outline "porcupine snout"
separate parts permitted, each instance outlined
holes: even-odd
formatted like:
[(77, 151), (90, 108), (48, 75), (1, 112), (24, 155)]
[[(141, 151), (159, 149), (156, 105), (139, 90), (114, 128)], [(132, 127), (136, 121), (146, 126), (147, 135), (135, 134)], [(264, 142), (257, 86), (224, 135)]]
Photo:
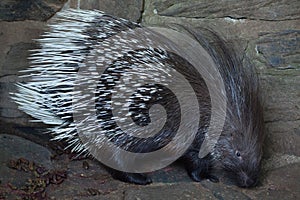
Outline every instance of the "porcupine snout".
[(237, 182), (240, 187), (249, 188), (247, 187), (252, 187), (256, 185), (257, 185), (258, 179), (257, 181), (257, 177), (251, 177), (244, 172), (242, 172), (244, 171), (240, 172), (236, 175), (239, 175), (237, 176), (238, 178)]

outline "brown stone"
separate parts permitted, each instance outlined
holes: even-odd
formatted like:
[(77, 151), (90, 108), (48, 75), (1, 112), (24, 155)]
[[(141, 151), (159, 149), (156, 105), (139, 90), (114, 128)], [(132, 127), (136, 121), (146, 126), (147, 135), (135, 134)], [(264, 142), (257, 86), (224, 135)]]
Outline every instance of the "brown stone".
[(3, 47), (0, 51), (0, 117), (0, 121), (13, 122), (17, 124), (28, 124), (28, 115), (26, 115), (18, 109), (16, 105), (10, 97), (10, 93), (15, 92), (15, 88), (14, 84), (18, 81), (17, 74), (19, 74), (19, 71), (25, 69), (29, 67), (29, 62), (28, 57), (30, 54), (29, 50), (37, 48), (37, 44), (32, 40), (40, 37), (40, 34), (44, 32), (45, 27), (45, 23), (36, 21), (24, 21), (20, 22), (0, 22), (0, 46)]
[(0, 28), (1, 26), (0, 35), (0, 46), (2, 47), (0, 51), (0, 76), (16, 74), (20, 70), (27, 68), (29, 64), (27, 59), (29, 54), (28, 50), (36, 48), (33, 39), (39, 38), (42, 33), (43, 33), (46, 26), (44, 22), (32, 21), (24, 21), (20, 22), (0, 22)]
[(299, 171), (300, 169), (300, 164), (298, 163), (299, 164), (288, 165), (272, 171), (268, 173), (268, 175), (265, 181), (265, 189), (257, 194), (255, 199), (269, 200), (274, 199), (282, 199), (286, 200), (291, 199), (299, 199), (300, 195), (299, 185), (300, 175)]
[(60, 10), (66, 1), (67, 0), (28, 0), (24, 1), (14, 0), (1, 0), (0, 5), (0, 21), (15, 21), (32, 20), (45, 21), (47, 20), (52, 16), (59, 10)]
[(269, 66), (282, 69), (296, 69), (296, 68), (300, 69), (299, 62), (300, 64), (300, 59), (299, 54), (295, 54), (296, 52), (300, 52), (300, 39), (299, 30), (283, 30), (280, 32), (276, 32), (260, 33), (259, 39), (257, 43), (257, 52), (261, 54), (268, 63)]
[(126, 190), (124, 199), (127, 200), (136, 199), (151, 200), (155, 199), (156, 200), (163, 200), (167, 199), (182, 200), (188, 199), (192, 200), (201, 199), (205, 200), (208, 199), (216, 199), (212, 193), (199, 184), (189, 183), (182, 184), (178, 184), (155, 186), (145, 188), (135, 189)]
[(210, 18), (214, 19), (228, 17), (234, 19), (264, 20), (282, 20), (299, 19), (299, 2), (296, 0), (290, 0), (278, 1), (270, 0), (264, 1), (254, 0), (250, 1), (246, 0), (234, 1), (220, 1), (216, 0), (208, 1), (201, 1), (197, 0), (187, 1), (189, 0), (181, 1), (173, 0), (163, 1), (156, 0), (152, 1), (145, 1), (153, 5), (153, 11), (162, 16), (182, 17), (193, 18)]
[(131, 1), (123, 0), (74, 0), (70, 0), (68, 5), (72, 8), (89, 9), (91, 10), (96, 9), (104, 12), (111, 15), (118, 17), (124, 18), (132, 21), (133, 22), (138, 22), (141, 20), (141, 16), (143, 9), (143, 1), (141, 0), (129, 0)]

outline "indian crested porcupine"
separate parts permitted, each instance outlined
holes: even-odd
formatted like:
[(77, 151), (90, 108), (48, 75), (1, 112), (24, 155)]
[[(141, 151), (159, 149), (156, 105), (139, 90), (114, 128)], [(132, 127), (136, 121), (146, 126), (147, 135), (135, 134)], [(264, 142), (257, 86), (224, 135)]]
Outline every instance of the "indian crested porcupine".
[[(65, 148), (69, 148), (74, 152), (91, 154), (106, 165), (114, 178), (127, 182), (142, 184), (149, 184), (152, 180), (143, 173), (151, 170), (146, 163), (132, 164), (140, 166), (146, 170), (127, 170), (129, 164), (139, 160), (136, 153), (145, 157), (152, 152), (165, 153), (167, 157), (156, 161), (157, 155), (147, 160), (156, 164), (168, 159), (169, 154), (183, 161), (191, 178), (196, 181), (206, 178), (217, 182), (217, 177), (212, 175), (212, 169), (222, 167), (240, 187), (250, 187), (256, 185), (259, 173), (262, 154), (263, 132), (263, 118), (257, 78), (250, 63), (233, 51), (233, 47), (211, 31), (189, 28), (182, 26), (171, 25), (167, 28), (147, 28), (123, 19), (119, 19), (98, 11), (69, 10), (58, 12), (49, 25), (49, 30), (38, 41), (41, 48), (33, 51), (30, 58), (32, 64), (30, 68), (22, 72), (28, 80), (17, 84), (18, 91), (12, 95), (19, 108), (39, 121), (54, 126), (50, 128), (55, 140), (65, 140), (70, 144)], [(209, 153), (201, 157), (198, 152), (209, 138), (218, 139), (208, 144), (213, 147)], [(223, 84), (220, 91), (214, 93), (212, 85), (220, 80)], [(215, 110), (216, 102), (226, 102), (225, 107)], [(107, 142), (112, 147), (118, 146), (116, 150), (108, 150), (103, 147)], [(101, 158), (105, 154), (114, 164), (108, 164)], [(224, 123), (211, 123), (216, 118), (224, 118)], [(222, 126), (220, 134), (214, 134), (217, 130), (216, 126)], [(181, 130), (184, 130), (184, 136), (176, 137)], [(216, 66), (216, 73), (209, 70)], [(194, 66), (200, 66), (200, 73)], [(125, 157), (123, 151), (129, 152)], [(147, 129), (149, 124), (155, 125)], [(170, 159), (167, 163), (175, 161)], [(192, 92), (195, 97), (190, 97)], [(146, 136), (140, 133), (146, 132)]]

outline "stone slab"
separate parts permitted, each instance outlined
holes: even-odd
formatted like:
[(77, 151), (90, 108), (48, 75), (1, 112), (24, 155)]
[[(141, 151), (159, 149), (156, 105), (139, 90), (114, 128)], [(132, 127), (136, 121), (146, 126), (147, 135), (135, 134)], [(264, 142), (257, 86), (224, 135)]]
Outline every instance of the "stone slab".
[(84, 9), (88, 9), (92, 10), (95, 9), (100, 10), (114, 16), (124, 18), (132, 21), (133, 22), (139, 22), (141, 21), (141, 17), (143, 10), (143, 1), (141, 0), (129, 0), (131, 1), (123, 0), (69, 0), (66, 6), (67, 7)]
[(30, 20), (45, 21), (47, 20), (57, 12), (57, 11), (61, 9), (64, 4), (65, 0), (28, 0), (24, 1), (14, 0), (1, 0), (0, 5), (0, 21), (17, 21)]

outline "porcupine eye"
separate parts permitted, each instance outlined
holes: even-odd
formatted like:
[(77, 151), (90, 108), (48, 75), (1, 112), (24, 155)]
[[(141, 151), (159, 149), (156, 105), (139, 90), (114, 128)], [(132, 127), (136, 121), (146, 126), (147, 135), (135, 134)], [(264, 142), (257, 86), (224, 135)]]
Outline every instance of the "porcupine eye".
[(239, 151), (236, 151), (235, 153), (238, 158), (241, 159), (241, 155)]

